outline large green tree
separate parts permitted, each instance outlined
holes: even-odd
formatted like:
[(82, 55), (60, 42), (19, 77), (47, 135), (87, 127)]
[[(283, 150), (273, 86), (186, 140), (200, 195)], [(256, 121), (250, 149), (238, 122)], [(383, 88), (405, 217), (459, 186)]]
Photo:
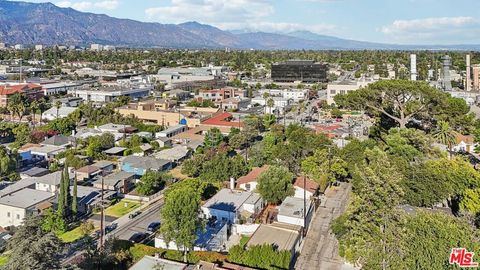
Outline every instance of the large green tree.
[(328, 183), (332, 183), (336, 181), (336, 180), (340, 180), (348, 176), (347, 163), (338, 156), (328, 152), (327, 150), (322, 149), (316, 151), (313, 155), (308, 157), (303, 160), (301, 164), (303, 172), (309, 177), (318, 183), (323, 191), (327, 187)]
[(278, 166), (270, 166), (265, 172), (261, 173), (257, 180), (258, 182), (257, 188), (259, 192), (263, 199), (269, 203), (276, 204), (284, 200), (288, 196), (292, 196), (294, 192), (293, 184), (294, 174), (289, 171), (286, 167)]
[(366, 150), (366, 160), (363, 165), (359, 165), (353, 179), (354, 191), (352, 195), (352, 202), (347, 212), (335, 221), (333, 230), (340, 242), (341, 255), (346, 257), (348, 261), (359, 263), (367, 269), (395, 269), (395, 264), (400, 260), (397, 253), (401, 252), (401, 247), (397, 246), (396, 241), (402, 236), (398, 226), (398, 214), (396, 207), (400, 204), (403, 192), (399, 184), (403, 177), (390, 161), (386, 153), (377, 148)]
[(8, 242), (7, 249), (10, 255), (10, 257), (6, 265), (4, 265), (2, 269), (7, 270), (16, 270), (20, 269), (29, 270), (39, 270), (60, 269), (60, 254), (62, 250), (62, 243), (53, 232), (46, 232), (42, 228), (42, 216), (29, 216), (24, 220), (23, 225), (19, 226), (14, 235)]
[(169, 175), (162, 172), (152, 171), (147, 171), (141, 178), (139, 183), (137, 184), (136, 189), (138, 193), (142, 195), (149, 196), (161, 190), (165, 185), (168, 179), (172, 178)]
[(426, 82), (402, 80), (386, 80), (373, 83), (356, 91), (350, 91), (348, 94), (335, 96), (335, 100), (338, 105), (343, 107), (355, 109), (367, 109), (384, 115), (393, 120), (402, 128), (406, 127), (407, 123), (415, 117), (432, 111), (445, 97), (440, 91), (430, 86)]
[(174, 241), (179, 249), (183, 249), (185, 263), (187, 260), (187, 254), (188, 250), (192, 249), (197, 237), (197, 230), (201, 229), (201, 223), (199, 218), (200, 204), (201, 197), (198, 191), (189, 186), (186, 185), (179, 188), (178, 187), (171, 190), (165, 194), (165, 202), (161, 212), (161, 224), (160, 233), (167, 244)]

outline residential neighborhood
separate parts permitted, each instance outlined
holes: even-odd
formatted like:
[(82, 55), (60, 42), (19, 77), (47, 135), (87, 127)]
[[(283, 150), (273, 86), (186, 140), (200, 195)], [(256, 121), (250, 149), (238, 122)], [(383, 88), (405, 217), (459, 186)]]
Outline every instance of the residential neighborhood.
[[(146, 8), (149, 23), (110, 16), (118, 9), (133, 9), (150, 4), (123, 1), (69, 1), (49, 3), (0, 1), (0, 65), (0, 269), (177, 270), (324, 269), (331, 270), (386, 269), (453, 269), (477, 266), (480, 222), (480, 49), (461, 37), (457, 28), (464, 23), (479, 25), (472, 17), (460, 17), (452, 27), (448, 14), (439, 23), (448, 30), (449, 39), (433, 39), (442, 32), (434, 25), (435, 20), (395, 20), (391, 26), (377, 26), (374, 35), (393, 33), (400, 39), (409, 36), (403, 32), (416, 27), (414, 45), (366, 42), (320, 35), (317, 30), (348, 32), (348, 28), (316, 24), (306, 28), (302, 22), (273, 24), (267, 21), (279, 4), (268, 1), (166, 1), (165, 6)], [(346, 1), (303, 1), (304, 16), (314, 13), (328, 20), (328, 8), (344, 6)], [(211, 25), (195, 22), (162, 24), (158, 18), (185, 20), (182, 14), (192, 7), (192, 20), (210, 13)], [(459, 12), (457, 6), (435, 3), (447, 10)], [(243, 22), (239, 24), (236, 14), (219, 16), (234, 9)], [(356, 3), (347, 3), (358, 8), (358, 14), (368, 13)]]

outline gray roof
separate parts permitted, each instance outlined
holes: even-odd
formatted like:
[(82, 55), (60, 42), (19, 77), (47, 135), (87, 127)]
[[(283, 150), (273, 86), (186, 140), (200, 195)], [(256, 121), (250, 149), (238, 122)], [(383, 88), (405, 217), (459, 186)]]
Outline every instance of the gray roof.
[(185, 146), (177, 145), (172, 148), (163, 150), (154, 154), (155, 158), (161, 159), (175, 161), (185, 158), (189, 154), (190, 150)]
[(34, 187), (35, 185), (35, 178), (26, 178), (28, 179), (23, 179), (16, 182), (0, 190), (0, 197), (2, 197), (8, 194), (13, 193), (17, 191), (31, 186)]
[(111, 166), (115, 163), (109, 161), (103, 160), (101, 161), (99, 161), (93, 164), (93, 166), (97, 167), (101, 169), (104, 169), (106, 167)]
[(31, 169), (21, 172), (21, 174), (26, 175), (32, 177), (42, 176), (48, 174), (49, 170), (45, 168), (35, 167), (31, 168)]
[[(62, 175), (62, 171), (58, 171), (53, 173), (45, 175), (40, 177), (34, 178), (34, 182), (37, 183), (41, 183), (51, 185), (59, 185), (61, 181)], [(69, 173), (70, 179), (73, 179), (75, 174)]]
[(157, 269), (157, 268), (154, 267), (159, 267), (158, 269), (169, 270), (181, 270), (185, 269), (187, 265), (182, 263), (170, 261), (168, 260), (157, 258), (150, 256), (144, 256), (141, 260), (134, 264), (129, 270), (148, 270)]
[(252, 192), (241, 191), (226, 189), (222, 189), (204, 204), (203, 207), (215, 209), (225, 211), (231, 212), (235, 212), (240, 209), (245, 202), (252, 196)]
[[(116, 186), (119, 181), (133, 177), (135, 174), (127, 172), (121, 171), (114, 173), (107, 176), (103, 178), (104, 184), (108, 186)], [(94, 182), (97, 184), (99, 184), (101, 185), (102, 180), (100, 179)]]
[(73, 137), (69, 137), (62, 135), (55, 135), (41, 142), (42, 145), (61, 146), (69, 144), (75, 140)]
[(112, 155), (118, 154), (126, 150), (128, 148), (120, 147), (113, 147), (104, 151), (105, 154), (114, 154)]
[(118, 124), (109, 123), (101, 126), (99, 126), (97, 128), (98, 130), (107, 131), (115, 131), (120, 132), (127, 128), (131, 128), (133, 126), (129, 125)]
[(66, 150), (62, 147), (51, 145), (43, 145), (39, 147), (34, 147), (29, 149), (32, 153), (51, 154), (56, 154)]
[[(282, 203), (279, 208), (278, 216), (279, 215), (291, 217), (298, 218), (303, 218), (304, 214), (304, 199), (293, 197), (287, 197)], [(306, 200), (306, 204), (307, 212), (308, 214), (311, 204), (310, 200)]]
[(146, 169), (146, 170), (151, 169), (157, 170), (160, 169), (166, 165), (170, 163), (170, 161), (168, 160), (158, 159), (151, 157), (128, 156), (124, 158), (122, 162), (123, 164), (127, 163), (131, 165), (132, 167)]
[(32, 189), (26, 188), (18, 191), (9, 195), (3, 196), (5, 197), (0, 198), (0, 205), (6, 205), (24, 209), (38, 204), (49, 199), (54, 197), (53, 193)]

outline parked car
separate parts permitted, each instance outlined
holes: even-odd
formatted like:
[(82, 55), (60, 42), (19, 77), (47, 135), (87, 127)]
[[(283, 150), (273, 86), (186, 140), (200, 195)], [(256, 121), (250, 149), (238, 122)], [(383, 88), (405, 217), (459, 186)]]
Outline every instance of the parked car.
[(147, 228), (147, 232), (153, 233), (157, 231), (159, 228), (161, 224), (160, 222), (152, 222), (152, 224), (151, 222)]
[(136, 212), (130, 214), (129, 217), (131, 219), (135, 218), (136, 217), (142, 213), (140, 211), (136, 211)]
[(141, 242), (146, 238), (147, 234), (139, 232), (138, 232), (134, 234), (129, 238), (129, 241), (136, 243), (140, 243)]

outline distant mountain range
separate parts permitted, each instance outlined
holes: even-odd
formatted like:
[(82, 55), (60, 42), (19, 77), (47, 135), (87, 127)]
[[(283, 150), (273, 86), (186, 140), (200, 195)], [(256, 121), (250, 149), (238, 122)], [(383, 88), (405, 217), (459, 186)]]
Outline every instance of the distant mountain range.
[(305, 50), (372, 49), (430, 49), (439, 50), (446, 49), (469, 50), (480, 50), (480, 45), (423, 46), (385, 44), (357, 41), (316, 34), (306, 31), (300, 31), (289, 33), (274, 33), (239, 31), (224, 31), (212, 26), (193, 22), (174, 24), (147, 23), (126, 19), (119, 19), (105, 15), (82, 12), (69, 8), (61, 8), (49, 3), (32, 3), (0, 0), (0, 42), (31, 45), (35, 44), (52, 45), (88, 45), (94, 43), (114, 45), (124, 47), (147, 47), (212, 49), (221, 48), (272, 50)]

